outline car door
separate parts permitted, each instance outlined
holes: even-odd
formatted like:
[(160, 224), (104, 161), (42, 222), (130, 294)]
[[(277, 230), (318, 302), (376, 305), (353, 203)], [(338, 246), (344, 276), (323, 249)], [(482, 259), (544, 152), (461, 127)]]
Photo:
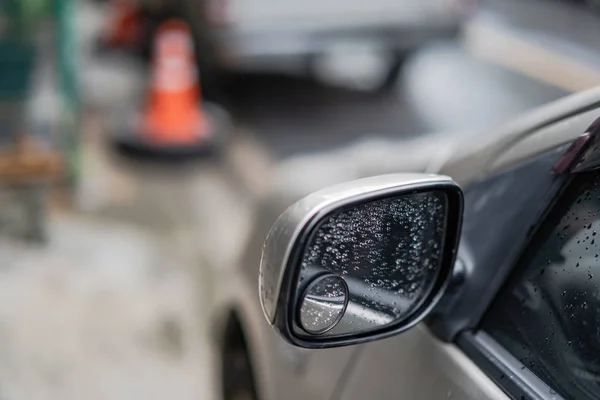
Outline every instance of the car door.
[[(493, 148), (483, 165), (492, 166), (488, 172), (484, 171), (465, 189), (465, 213), (458, 261), (462, 274), (426, 323), (400, 336), (361, 346), (360, 355), (348, 379), (342, 383), (342, 399), (406, 399), (421, 398), (500, 399), (505, 398), (528, 399), (600, 399), (600, 251), (600, 179), (597, 129), (596, 112), (577, 115), (524, 136), (502, 153)], [(470, 170), (464, 162), (445, 168), (453, 171)], [(476, 157), (467, 157), (472, 168)], [(457, 176), (458, 182), (471, 179)]]

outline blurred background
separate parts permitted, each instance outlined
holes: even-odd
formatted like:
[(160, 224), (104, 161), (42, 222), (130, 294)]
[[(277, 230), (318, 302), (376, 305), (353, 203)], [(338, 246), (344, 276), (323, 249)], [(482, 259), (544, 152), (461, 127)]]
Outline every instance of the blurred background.
[[(108, 0), (0, 0), (0, 399), (219, 399), (219, 349), (211, 335), (221, 289), (235, 285), (230, 278), (242, 262), (256, 224), (270, 224), (257, 210), (275, 193), (290, 193), (289, 199), (335, 182), (378, 173), (416, 169), (429, 162), (433, 147), (448, 147), (471, 134), (485, 135), (502, 122), (542, 104), (600, 84), (600, 2), (591, 0)], [(254, 395), (242, 391), (235, 399), (252, 399)], [(233, 359), (234, 370), (247, 362)]]

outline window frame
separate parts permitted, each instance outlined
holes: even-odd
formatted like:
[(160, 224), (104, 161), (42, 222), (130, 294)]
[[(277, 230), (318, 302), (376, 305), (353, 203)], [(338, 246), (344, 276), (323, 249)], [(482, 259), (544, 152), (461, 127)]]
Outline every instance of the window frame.
[[(477, 316), (477, 326), (462, 331), (455, 338), (455, 343), (511, 398), (520, 400), (531, 399), (564, 399), (557, 392), (527, 367), (487, 333), (477, 327), (504, 286), (520, 264), (522, 259), (531, 253), (531, 246), (538, 247), (537, 236), (538, 232), (546, 225), (549, 216), (562, 201), (568, 196), (573, 196), (568, 191), (572, 183), (581, 173), (596, 170), (596, 174), (600, 174), (600, 135), (592, 135), (586, 134), (577, 139), (568, 147), (563, 149), (563, 156), (557, 161), (563, 161), (566, 157), (571, 158), (569, 168), (559, 171), (555, 171), (557, 178), (553, 184), (554, 190), (549, 190), (551, 197), (544, 204), (543, 210), (537, 214), (533, 224), (528, 229), (524, 243), (515, 254), (510, 265), (506, 270), (501, 283), (490, 288), (493, 293), (492, 299), (486, 303), (486, 311)], [(573, 148), (577, 149), (577, 156), (568, 153)], [(525, 206), (532, 208), (531, 204)], [(542, 158), (549, 156), (545, 154)]]
[(483, 331), (474, 332), (469, 331), (461, 334), (457, 339), (456, 344), (512, 399), (523, 400), (560, 400), (564, 398), (556, 392), (488, 334)]
[[(522, 280), (520, 267), (527, 266), (533, 257), (537, 254), (548, 238), (549, 233), (546, 229), (556, 230), (556, 225), (570, 209), (574, 202), (584, 191), (585, 183), (598, 179), (600, 175), (597, 165), (592, 168), (593, 172), (587, 172), (591, 169), (579, 169), (571, 174), (554, 200), (548, 205), (547, 209), (536, 225), (528, 241), (521, 252), (513, 269), (496, 295), (497, 298), (511, 282)], [(509, 376), (514, 377), (515, 382), (505, 384), (502, 379), (496, 380), (500, 387), (513, 387), (510, 393), (524, 389), (529, 392), (527, 398), (536, 398), (541, 393), (552, 398), (563, 399), (543, 379), (539, 378), (488, 333), (482, 329), (470, 332), (459, 339), (465, 348), (469, 350), (476, 359), (481, 358), (481, 353), (487, 353), (490, 357), (490, 361), (500, 359), (509, 360), (501, 366), (499, 370), (505, 369)], [(527, 376), (525, 380), (521, 379), (520, 375)], [(479, 349), (479, 355), (472, 350)], [(600, 161), (600, 157), (596, 157), (596, 161)], [(515, 369), (517, 365), (519, 369)], [(488, 312), (492, 305), (491, 303)]]

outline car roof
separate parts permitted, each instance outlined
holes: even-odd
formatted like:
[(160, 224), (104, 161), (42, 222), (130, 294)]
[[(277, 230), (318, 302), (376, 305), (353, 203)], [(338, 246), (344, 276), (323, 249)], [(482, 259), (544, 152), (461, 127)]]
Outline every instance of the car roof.
[(442, 160), (438, 159), (436, 167), (427, 171), (450, 176), (463, 187), (512, 167), (532, 157), (570, 142), (586, 132), (589, 127), (600, 115), (600, 86), (589, 90), (571, 95), (540, 107), (503, 125), (499, 129), (467, 136), (456, 142), (451, 149), (446, 150), (448, 157)]

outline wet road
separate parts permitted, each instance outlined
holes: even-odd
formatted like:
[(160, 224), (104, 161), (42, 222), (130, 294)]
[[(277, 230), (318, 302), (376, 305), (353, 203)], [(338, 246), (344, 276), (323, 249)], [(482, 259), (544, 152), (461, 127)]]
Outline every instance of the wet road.
[(530, 41), (534, 42), (541, 46), (550, 47), (565, 54), (569, 57), (586, 62), (596, 67), (600, 67), (600, 43), (598, 39), (600, 35), (600, 2), (596, 1), (581, 2), (569, 1), (532, 0), (528, 1), (516, 0), (486, 0), (485, 7), (487, 22), (505, 26), (506, 29), (519, 32), (528, 36)]
[(568, 92), (475, 57), (467, 52), (459, 43), (436, 43), (413, 55), (408, 61), (403, 75), (392, 92), (374, 94), (324, 86), (308, 78), (266, 75), (248, 75), (235, 77), (230, 95), (238, 122), (255, 135), (256, 139), (277, 159), (296, 154), (336, 147), (364, 137), (380, 137), (399, 139), (435, 132), (454, 132), (468, 130), (485, 130), (530, 109), (564, 96)]

